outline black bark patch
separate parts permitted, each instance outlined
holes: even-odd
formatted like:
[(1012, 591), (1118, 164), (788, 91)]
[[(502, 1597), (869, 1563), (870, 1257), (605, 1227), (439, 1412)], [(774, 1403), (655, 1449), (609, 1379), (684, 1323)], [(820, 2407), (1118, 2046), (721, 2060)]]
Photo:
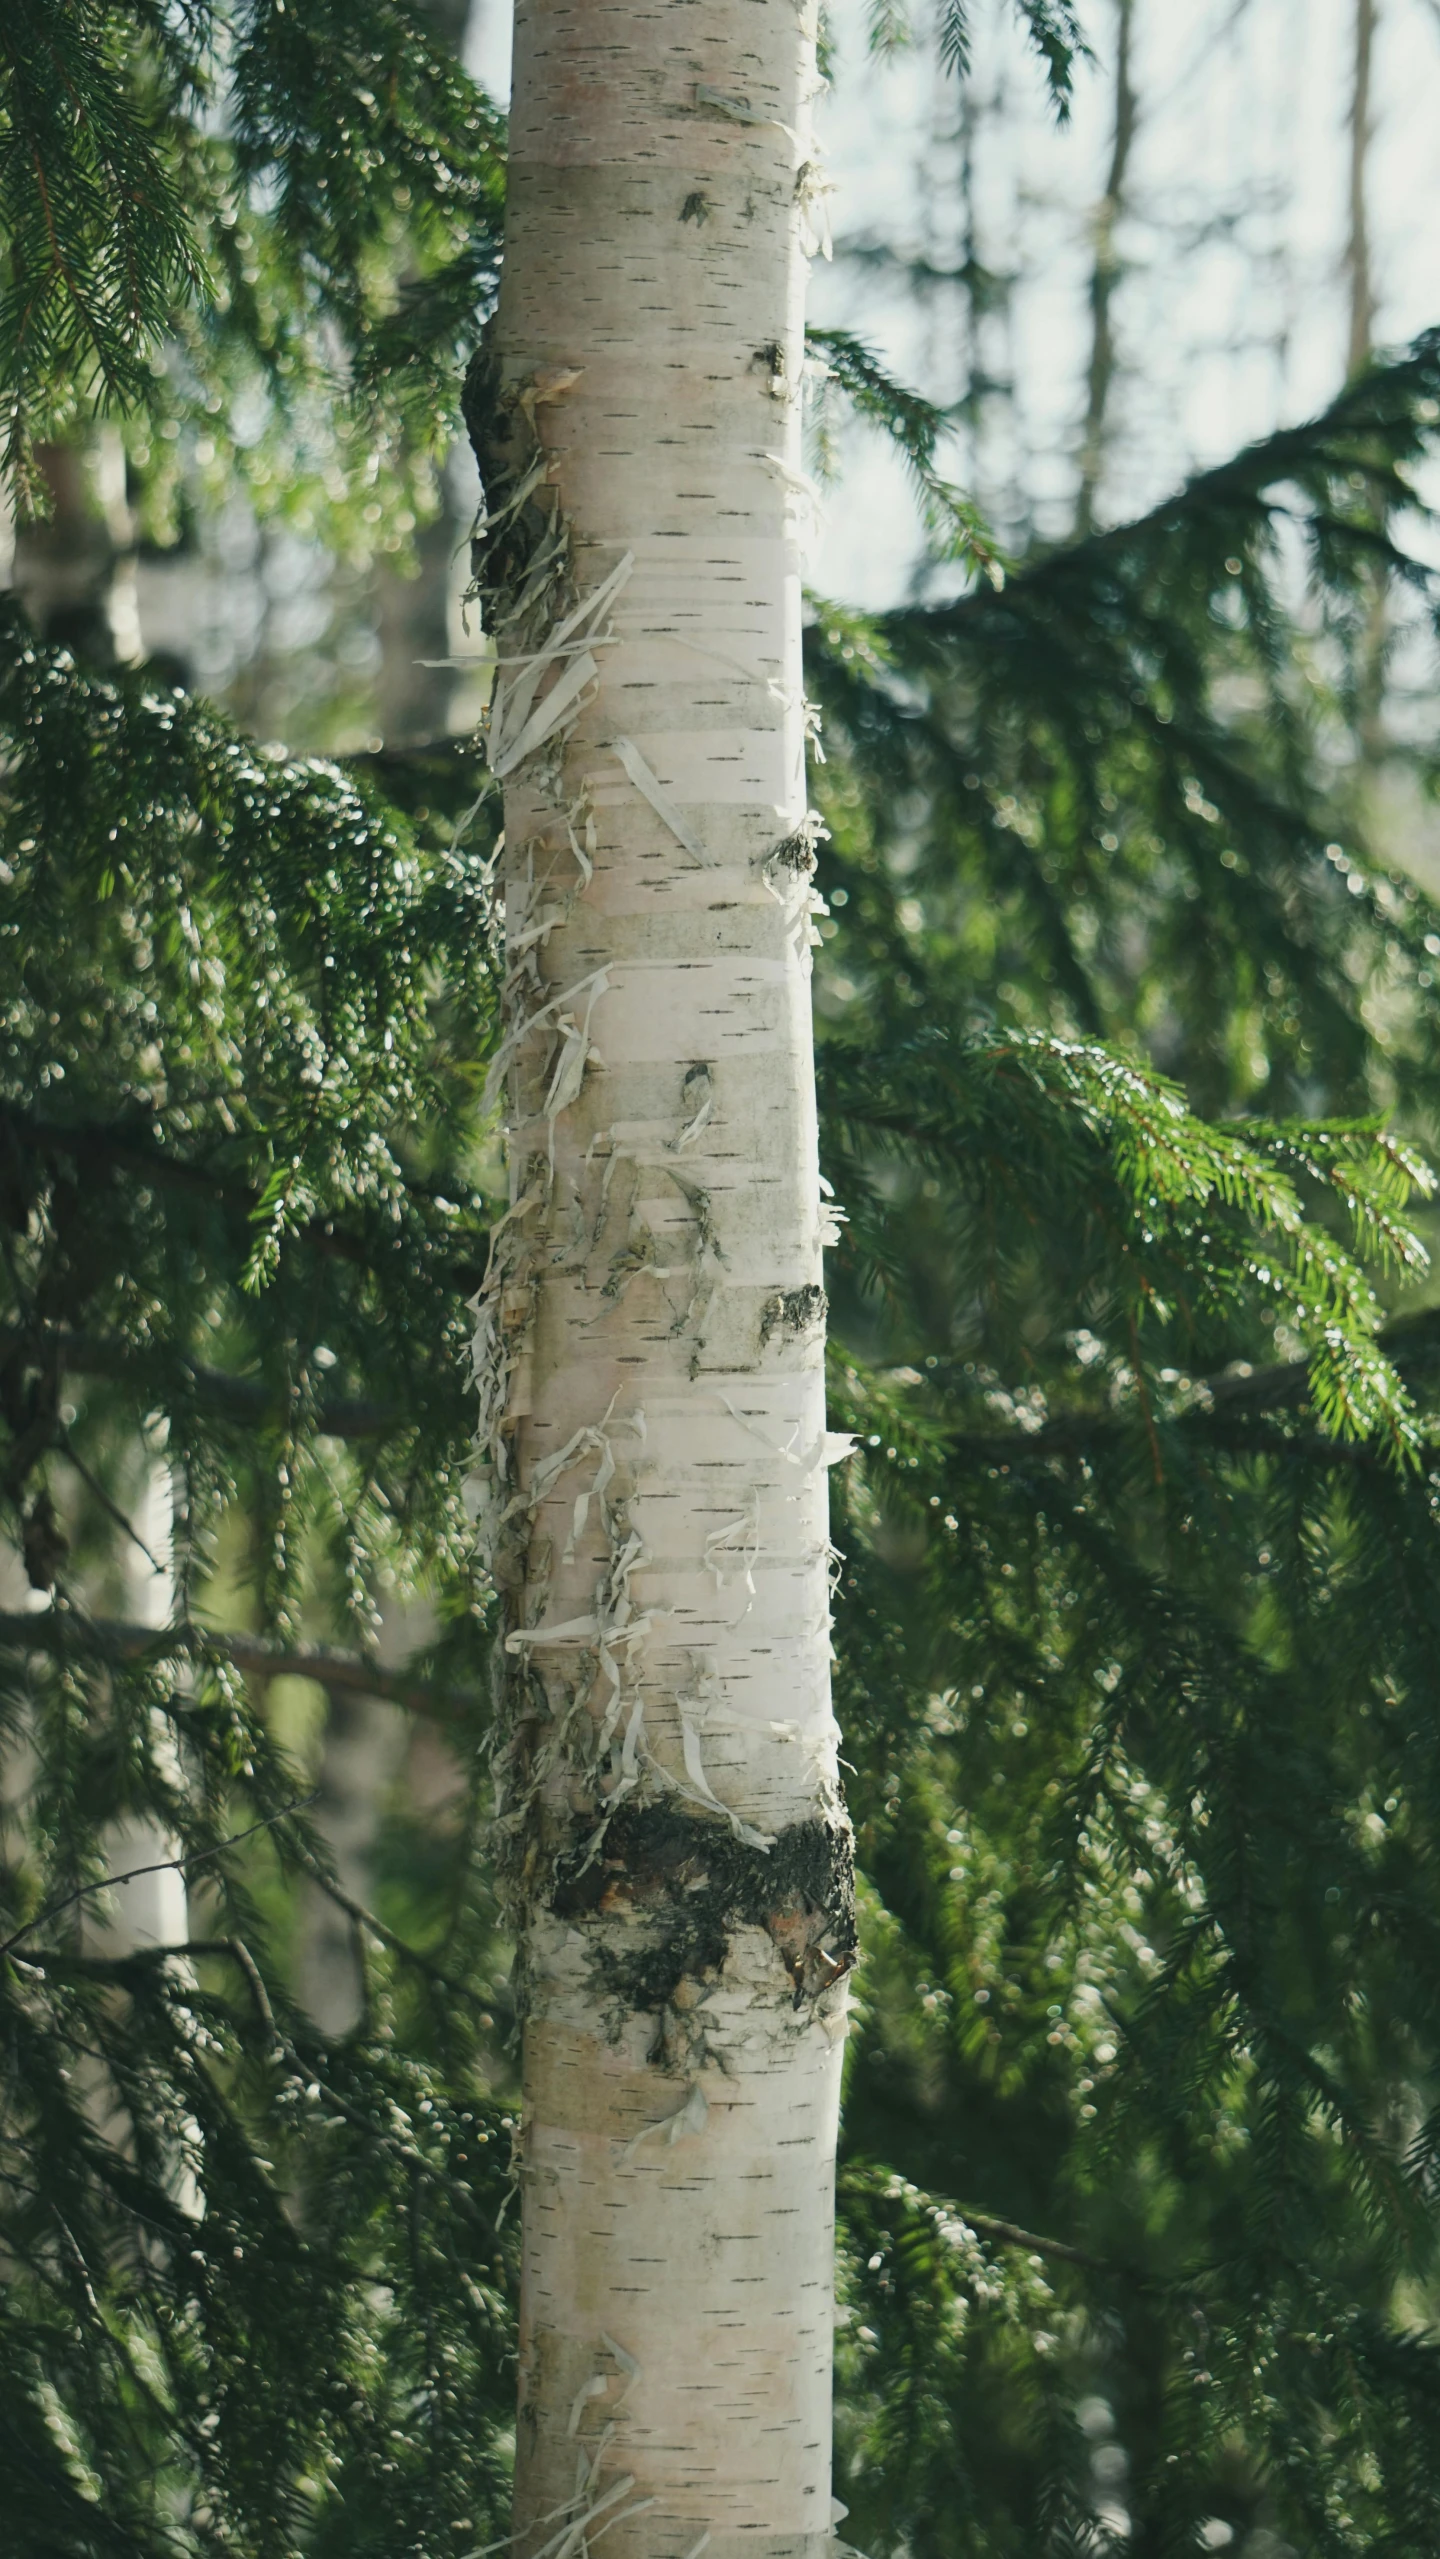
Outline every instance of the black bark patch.
[(794, 831), (777, 841), (767, 857), (767, 862), (779, 868), (789, 870), (798, 877), (813, 877), (817, 867), (813, 836), (803, 828)]
[(853, 1965), (856, 1943), (852, 1832), (842, 1814), (787, 1826), (768, 1851), (749, 1846), (719, 1822), (665, 1805), (623, 1808), (612, 1818), (600, 1854), (585, 1865), (586, 1843), (579, 1842), (560, 1862), (551, 1904), (556, 1916), (576, 1925), (597, 1917), (634, 1924), (635, 1949), (616, 1948), (614, 1930), (594, 1940), (607, 1991), (632, 2012), (662, 2013), (672, 2005), (683, 1981), (713, 1980), (723, 1967), (731, 1936), (742, 1925), (764, 1927), (776, 1945), (793, 1987), (796, 2008), (838, 1979)]
[(777, 1330), (797, 1335), (822, 1323), (827, 1315), (827, 1301), (824, 1288), (812, 1283), (788, 1292), (777, 1291), (765, 1304), (760, 1319), (760, 1342), (763, 1349)]
[(495, 349), (493, 318), (467, 368), (461, 390), (461, 410), (482, 483), (482, 508), (471, 544), (473, 591), (480, 596), (489, 630), (522, 593), (536, 549), (552, 536), (559, 494), (548, 481), (541, 481), (518, 508), (510, 503), (543, 450), (532, 403), (528, 406), (519, 386), (505, 384), (503, 368)]
[(467, 368), (461, 387), (462, 415), (481, 478), (484, 504), (493, 510), (501, 484), (520, 458), (514, 448), (514, 420), (511, 405), (504, 399), (501, 367), (494, 348), (492, 327), (487, 326)]

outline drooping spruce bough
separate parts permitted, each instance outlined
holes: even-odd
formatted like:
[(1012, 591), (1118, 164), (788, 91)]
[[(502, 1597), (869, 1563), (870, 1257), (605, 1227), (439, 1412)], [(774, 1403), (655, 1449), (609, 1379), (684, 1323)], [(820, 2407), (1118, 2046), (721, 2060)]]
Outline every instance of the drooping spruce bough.
[[(1379, 1336), (1416, 1402), (1416, 1464), (1348, 1439), (1290, 1312), (1283, 1258), (1226, 1234), (1211, 1197), (1185, 1205), (1150, 1147), (1165, 1117), (1089, 1045), (1137, 1030), (1211, 1116), (1208, 1129), (1300, 1170), (1287, 1111), (1349, 1114), (1356, 1143), (1393, 1112), (1433, 1149), (1437, 1122), (1434, 901), (1366, 845), (1376, 782), (1353, 745), (1372, 563), (1387, 563), (1393, 611), (1430, 662), (1434, 586), (1395, 542), (1435, 413), (1438, 350), (1432, 338), (1350, 386), (1325, 415), (1240, 453), (1144, 518), (1023, 564), (1000, 591), (865, 622), (822, 610), (810, 662), (827, 735), (828, 888), (844, 923), (819, 980), (825, 1161), (852, 1210), (831, 1321), (874, 1359), (836, 1378), (831, 1411), (867, 1443), (843, 1479), (840, 1713), (852, 1758), (870, 2007), (848, 2089), (840, 2200), (854, 2249), (839, 2404), (855, 2539), (1021, 2551), (1088, 2530), (1099, 2495), (1122, 2497), (1140, 2547), (1179, 2548), (1210, 2526), (1304, 2550), (1423, 2545), (1436, 2513), (1430, 1860), (1436, 1799), (1434, 1318), (1421, 1302)], [(1428, 751), (1394, 746), (1387, 785), (1424, 784)], [(1077, 2403), (1068, 2359), (1082, 2337), (1094, 2391)], [(1108, 1187), (1118, 1172), (1140, 1219), (1129, 1226)], [(1052, 1121), (1043, 1090), (1081, 1103)]]
[[(991, 2555), (1102, 2546), (1094, 2448), (1123, 2476), (1132, 2550), (1185, 2548), (1217, 2521), (1303, 2551), (1430, 2550), (1437, 2510), (1432, 2226), (1436, 1764), (1433, 1318), (1381, 1318), (1351, 1263), (1404, 1265), (1408, 1157), (1375, 1124), (1435, 1142), (1434, 905), (1366, 848), (1346, 679), (1379, 553), (1429, 611), (1424, 575), (1393, 546), (1440, 387), (1426, 344), (1135, 525), (1021, 566), (1000, 592), (870, 625), (824, 609), (808, 641), (827, 745), (821, 878), (841, 930), (817, 955), (822, 1162), (851, 1215), (830, 1263), (831, 1419), (863, 1442), (835, 1476), (837, 1694), (856, 1826), (860, 1943), (840, 2167), (839, 2485), (857, 2547)], [(475, 1069), (499, 1043), (485, 916), (494, 813), (463, 757), (370, 760), (415, 826), (340, 773), (265, 753), (145, 677), (89, 678), (12, 626), (3, 640), (6, 1537), (52, 1596), (6, 1612), (5, 1958), (0, 2455), (8, 2527), (25, 2553), (454, 2551), (507, 2531), (512, 2257), (505, 2001), (489, 1876), (485, 1603), (460, 1496), (471, 1453), (464, 1303), (485, 1268)], [(319, 1856), (255, 1666), (279, 1659), (383, 1691), (456, 1736), (467, 1778), (456, 1811), (389, 1822), (361, 2026), (327, 2043), (288, 1994), (293, 1883)], [(660, 2015), (766, 1912), (770, 1855), (670, 1789), (622, 1801), (606, 1839), (637, 1864), (710, 1820), (708, 1876), (662, 1944), (630, 1932), (615, 2004)], [(107, 1958), (65, 1896), (105, 1872), (104, 1824), (122, 1804), (152, 1813), (194, 1854), (190, 1953)], [(392, 8), (323, 17), (336, 41), (274, 75), (297, 137), (403, 103), (410, 38)], [(176, 1625), (131, 1622), (124, 1528), (160, 1416), (177, 1487)], [(359, 1669), (383, 1567), (416, 1573), (441, 1601), (441, 1638), (406, 1670)], [(557, 1881), (565, 1922), (592, 1937), (601, 1857)], [(934, 497), (932, 420), (898, 391), (887, 405)], [(184, 368), (135, 395), (190, 432)], [(884, 377), (831, 343), (841, 383), (885, 412)], [(1311, 538), (1304, 602), (1271, 533), (1281, 520)], [(765, 1357), (804, 1301), (808, 1280), (759, 1313)], [(463, 174), (475, 130), (456, 128), (422, 165)], [(668, 2023), (676, 2096), (694, 2071)]]

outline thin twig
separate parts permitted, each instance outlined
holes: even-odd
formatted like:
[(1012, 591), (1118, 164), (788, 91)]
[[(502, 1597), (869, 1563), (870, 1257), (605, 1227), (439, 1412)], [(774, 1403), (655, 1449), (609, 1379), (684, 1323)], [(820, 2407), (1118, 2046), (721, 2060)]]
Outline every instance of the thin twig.
[(212, 1940), (192, 1940), (170, 1951), (195, 1957), (222, 1954), (228, 1956), (244, 1974), (257, 2013), (278, 2051), (282, 2043), (271, 2004), (259, 1968), (249, 1950), (239, 1938), (230, 1937)]
[(964, 2206), (956, 2206), (959, 2217), (980, 2237), (1019, 2247), (1033, 2253), (1075, 2263), (1096, 2272), (1109, 2273), (1117, 2271), (1109, 2262), (1073, 2245), (1031, 2232), (1006, 2220), (974, 2212)]
[(446, 1972), (438, 1963), (414, 1947), (326, 1874), (318, 1862), (302, 1852), (301, 1862), (317, 1887), (360, 1928), (370, 1934), (452, 1996), (488, 2014), (489, 2001)]
[(1133, 1312), (1127, 1318), (1133, 1370), (1140, 1399), (1156, 1487), (1162, 1489), (1165, 1481), (1160, 1448), (1144, 1365), (1139, 1349), (1138, 1333)]
[(136, 1530), (126, 1514), (114, 1501), (75, 1450), (67, 1432), (61, 1431), (56, 1444), (67, 1462), (72, 1465), (111, 1518), (145, 1558), (158, 1578), (165, 1578), (165, 1569)]
[(53, 1918), (86, 1897), (160, 1871), (188, 1872), (191, 1868), (213, 1860), (255, 1834), (272, 1827), (295, 1812), (309, 1808), (318, 1798), (318, 1789), (305, 1798), (295, 1800), (209, 1848), (181, 1857), (155, 1861), (78, 1886), (40, 1911), (33, 1919), (0, 1943), (1, 1957)]
[(236, 1963), (245, 1976), (257, 2014), (279, 2050), (281, 2041), (270, 2000), (254, 1957), (239, 1938), (191, 1939), (133, 1949), (127, 1954), (112, 1957), (76, 1956), (63, 1949), (37, 1948), (15, 1959), (24, 1970), (42, 1973), (52, 1964), (69, 1973), (103, 1978), (139, 1964), (153, 1964), (179, 1958), (226, 1956)]

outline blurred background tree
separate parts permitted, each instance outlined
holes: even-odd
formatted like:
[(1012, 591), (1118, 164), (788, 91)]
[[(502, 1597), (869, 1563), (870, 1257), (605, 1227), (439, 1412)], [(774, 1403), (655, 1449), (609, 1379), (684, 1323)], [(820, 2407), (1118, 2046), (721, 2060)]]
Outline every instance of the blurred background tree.
[[(826, 1170), (849, 1214), (831, 1269), (835, 1420), (863, 1441), (836, 1494), (838, 1684), (865, 1887), (844, 2155), (840, 2448), (850, 2536), (868, 2553), (1427, 2553), (1440, 2521), (1434, 2222), (1440, 1758), (1435, 1319), (1422, 1259), (1436, 1123), (1432, 482), (1440, 355), (1395, 216), (1440, 67), (1421, 0), (1161, 11), (1156, 1), (960, 8), (834, 13), (835, 260), (816, 290), (815, 453), (834, 483), (811, 635), (828, 917), (816, 963)], [(478, 1104), (493, 1021), (481, 634), (465, 627), (459, 382), (493, 292), (503, 155), (499, 10), (361, 4), (173, 11), (16, 0), (0, 33), (0, 317), (17, 592), (0, 631), (4, 1899), (0, 2479), (21, 2553), (463, 2553), (503, 2535), (510, 2399), (509, 1968), (487, 1881), (486, 1607), (467, 1528), (466, 1315), (503, 1176)]]

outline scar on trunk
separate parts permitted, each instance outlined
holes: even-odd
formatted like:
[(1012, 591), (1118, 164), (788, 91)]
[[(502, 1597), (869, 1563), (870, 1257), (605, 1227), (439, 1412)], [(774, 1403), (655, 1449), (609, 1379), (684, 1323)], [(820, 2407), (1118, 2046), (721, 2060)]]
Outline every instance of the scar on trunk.
[(763, 1306), (760, 1321), (760, 1345), (765, 1348), (775, 1333), (798, 1335), (824, 1322), (827, 1312), (827, 1299), (824, 1289), (816, 1283), (811, 1283), (787, 1292), (777, 1291)]
[(790, 1981), (797, 2011), (849, 1971), (856, 1957), (853, 1835), (839, 1812), (786, 1826), (765, 1849), (750, 1845), (716, 1821), (669, 1806), (632, 1806), (615, 1813), (601, 1855), (585, 1865), (586, 1842), (580, 1839), (560, 1862), (551, 1903), (557, 1917), (575, 1924), (599, 1920), (634, 1922), (635, 1945), (617, 1945), (614, 1931), (594, 1931), (591, 1949), (608, 1995), (631, 2013), (683, 2013), (694, 2004), (695, 1988), (720, 1976), (734, 1931), (743, 1926), (763, 1928), (773, 1941)]

